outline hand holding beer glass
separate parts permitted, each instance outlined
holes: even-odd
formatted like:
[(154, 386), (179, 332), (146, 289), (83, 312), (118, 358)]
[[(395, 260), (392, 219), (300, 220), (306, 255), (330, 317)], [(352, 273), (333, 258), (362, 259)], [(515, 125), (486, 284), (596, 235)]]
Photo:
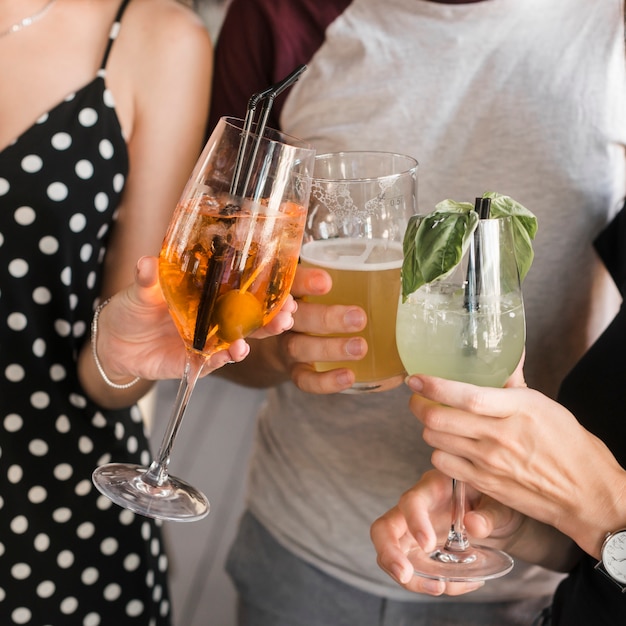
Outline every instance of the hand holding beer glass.
[(395, 346), (395, 321), (400, 288), (400, 273), (403, 257), (402, 241), (409, 218), (417, 212), (417, 160), (405, 155), (372, 151), (326, 153), (316, 157), (307, 222), (301, 255), (302, 265), (322, 268), (332, 276), (333, 288), (324, 296), (306, 297), (307, 301), (326, 304), (357, 305), (365, 310), (368, 320), (366, 327), (354, 336), (362, 336), (368, 343), (368, 353), (360, 361), (324, 362), (315, 363), (316, 370), (323, 371), (345, 367), (355, 371), (355, 384), (345, 392), (354, 393), (386, 390), (400, 385), (406, 373)]

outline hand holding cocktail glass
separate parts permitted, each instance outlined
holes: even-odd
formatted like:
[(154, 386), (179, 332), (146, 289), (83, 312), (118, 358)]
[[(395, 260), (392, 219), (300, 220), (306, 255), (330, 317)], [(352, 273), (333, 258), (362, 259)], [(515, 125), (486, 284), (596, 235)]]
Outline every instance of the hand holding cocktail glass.
[[(106, 307), (101, 310), (98, 322), (98, 331), (94, 336), (98, 357), (107, 376), (114, 381), (123, 381), (137, 377), (147, 382), (179, 378), (184, 368), (187, 351), (170, 313), (159, 283), (158, 271), (159, 257), (145, 256), (138, 260), (133, 283), (110, 298)], [(280, 334), (292, 327), (297, 304), (293, 297), (289, 297), (277, 315), (268, 324), (251, 334), (250, 338), (260, 339)], [(225, 350), (216, 353), (209, 358), (202, 371), (202, 377), (229, 363), (238, 362), (246, 358), (249, 351), (247, 339), (242, 339), (234, 342)]]
[[(172, 218), (161, 250), (159, 268), (160, 285), (175, 323), (187, 349), (187, 362), (171, 418), (157, 456), (149, 468), (111, 463), (94, 470), (93, 479), (99, 490), (118, 504), (144, 515), (174, 521), (192, 521), (204, 517), (209, 511), (207, 497), (187, 483), (168, 474), (171, 450), (192, 391), (208, 358), (268, 323), (279, 311), (288, 296), (297, 265), (307, 209), (315, 151), (308, 145), (264, 126), (269, 107), (263, 106), (259, 124), (252, 123), (253, 114), (242, 120), (222, 118), (213, 132), (199, 160)], [(266, 92), (251, 102), (250, 112), (267, 96)], [(269, 89), (270, 103), (277, 91)]]
[[(520, 268), (525, 275), (532, 258), (530, 239), (534, 234), (534, 217), (511, 199), (490, 193), (492, 197), (477, 199), (476, 212), (466, 205), (436, 212), (413, 220), (407, 231), (404, 245), (405, 259), (402, 272), (403, 292), (398, 309), (396, 332), (399, 354), (409, 374), (421, 373), (486, 386), (501, 387), (517, 367), (524, 350), (525, 324), (521, 289)], [(464, 484), (453, 480), (453, 500), (452, 521), (446, 543), (429, 554), (418, 548), (407, 555), (418, 575), (448, 581), (479, 581), (503, 575), (512, 569), (513, 560), (503, 552), (482, 546), (470, 545), (464, 527), (465, 501)], [(495, 214), (490, 217), (489, 210), (493, 202)]]

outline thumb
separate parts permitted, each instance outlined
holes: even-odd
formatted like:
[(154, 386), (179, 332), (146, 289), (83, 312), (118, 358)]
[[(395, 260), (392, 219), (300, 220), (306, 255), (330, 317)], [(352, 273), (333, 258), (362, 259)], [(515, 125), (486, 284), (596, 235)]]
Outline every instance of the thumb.
[(507, 506), (502, 504), (487, 496), (483, 496), (477, 506), (466, 514), (465, 519), (465, 523), (467, 531), (471, 536), (481, 539), (488, 537), (501, 537), (510, 536), (519, 525), (521, 518), (521, 514)]
[(153, 305), (163, 302), (163, 296), (160, 288), (158, 272), (158, 261), (157, 257), (151, 256), (144, 256), (139, 259), (136, 266), (135, 277), (135, 281), (131, 289), (129, 296), (139, 304), (144, 305)]

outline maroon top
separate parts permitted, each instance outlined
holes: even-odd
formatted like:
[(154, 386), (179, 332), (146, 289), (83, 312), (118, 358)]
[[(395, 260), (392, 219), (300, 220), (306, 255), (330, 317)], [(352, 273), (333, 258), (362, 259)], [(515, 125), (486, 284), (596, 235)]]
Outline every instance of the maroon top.
[[(216, 44), (212, 98), (208, 129), (209, 134), (221, 116), (227, 115), (244, 118), (250, 96), (263, 90), (287, 76), (299, 65), (308, 63), (324, 42), (326, 29), (350, 4), (352, 0), (233, 0), (229, 7)], [(269, 127), (278, 128), (280, 113), (288, 90), (274, 102), (268, 122)], [(264, 38), (259, 37), (260, 33), (265, 33)]]

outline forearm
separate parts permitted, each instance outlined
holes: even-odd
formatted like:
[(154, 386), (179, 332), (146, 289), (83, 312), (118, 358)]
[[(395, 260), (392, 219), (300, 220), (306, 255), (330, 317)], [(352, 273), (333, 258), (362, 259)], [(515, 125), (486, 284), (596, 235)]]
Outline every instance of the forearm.
[(559, 528), (568, 535), (587, 553), (596, 559), (600, 558), (602, 545), (607, 533), (626, 528), (626, 471), (621, 468), (602, 443), (598, 440), (603, 456), (597, 455), (594, 464), (594, 473), (597, 477), (589, 488), (573, 496), (571, 500), (571, 507), (565, 510), (558, 524)]
[(600, 559), (602, 545), (607, 533), (626, 528), (626, 498), (622, 496), (626, 491), (626, 473), (614, 460), (612, 455), (603, 459), (610, 461), (595, 475), (591, 485), (584, 487), (582, 480), (573, 480), (569, 488), (565, 490), (568, 495), (555, 506), (553, 500), (548, 507), (519, 506), (528, 513), (532, 510), (537, 517), (542, 517), (545, 521), (539, 521), (528, 515), (524, 516), (520, 526), (510, 538), (498, 544), (502, 549), (519, 558), (558, 571), (570, 571), (584, 552), (596, 559)]
[(526, 517), (519, 530), (511, 541), (506, 542), (501, 548), (516, 558), (539, 565), (554, 571), (565, 572), (570, 571), (582, 555), (582, 551), (573, 540), (553, 527), (528, 517)]

